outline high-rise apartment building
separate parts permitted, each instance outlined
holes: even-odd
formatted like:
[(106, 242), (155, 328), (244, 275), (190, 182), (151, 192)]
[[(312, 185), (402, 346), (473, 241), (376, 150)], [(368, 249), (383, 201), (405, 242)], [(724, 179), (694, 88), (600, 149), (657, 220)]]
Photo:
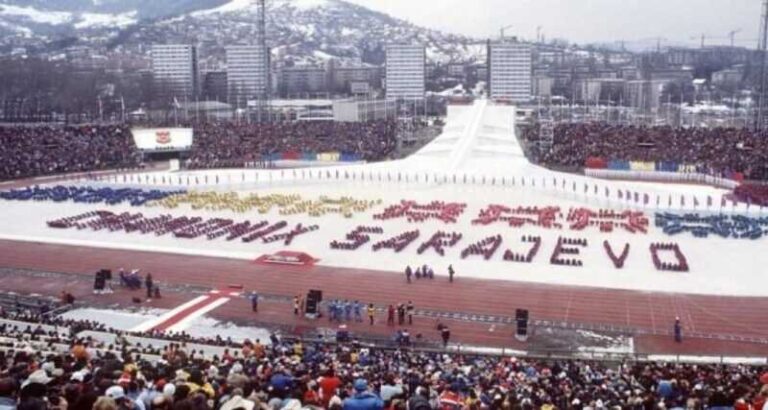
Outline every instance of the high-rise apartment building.
[(389, 45), (386, 50), (386, 99), (422, 99), (425, 95), (425, 81), (426, 51), (424, 45)]
[(191, 45), (177, 44), (169, 44), (165, 45), (153, 45), (150, 52), (151, 56), (153, 80), (157, 92), (164, 96), (180, 99), (185, 98), (193, 98), (199, 94), (198, 56), (196, 47)]

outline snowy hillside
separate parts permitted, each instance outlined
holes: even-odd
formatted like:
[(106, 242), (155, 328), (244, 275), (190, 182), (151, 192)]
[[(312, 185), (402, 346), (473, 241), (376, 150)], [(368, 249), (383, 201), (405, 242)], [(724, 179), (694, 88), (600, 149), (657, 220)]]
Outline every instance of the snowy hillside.
[[(152, 43), (167, 42), (190, 42), (201, 44), (204, 56), (221, 54), (225, 45), (256, 40), (258, 8), (256, 0), (156, 0), (148, 11), (148, 0), (89, 0), (91, 7), (82, 4), (84, 0), (65, 0), (61, 2), (49, 0), (0, 0), (0, 34), (9, 41), (15, 36), (26, 38), (24, 42), (48, 42), (67, 37), (77, 37), (80, 44), (86, 45), (102, 42), (105, 37), (111, 39), (108, 45), (133, 48)], [(426, 45), (429, 60), (443, 62), (476, 60), (482, 52), (482, 43), (466, 37), (423, 28), (378, 12), (340, 0), (267, 0), (268, 12), (268, 43), (279, 56), (287, 61), (320, 63), (329, 58), (379, 63), (383, 61), (385, 43), (421, 43)]]

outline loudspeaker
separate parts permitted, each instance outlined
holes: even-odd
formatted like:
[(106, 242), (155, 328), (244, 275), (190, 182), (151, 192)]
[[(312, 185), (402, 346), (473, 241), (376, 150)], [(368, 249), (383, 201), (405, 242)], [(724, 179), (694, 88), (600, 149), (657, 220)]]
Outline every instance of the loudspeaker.
[(318, 303), (322, 301), (322, 291), (320, 290), (313, 289), (308, 292), (308, 296), (307, 299), (313, 299)]
[(322, 291), (313, 289), (308, 292), (305, 305), (305, 313), (308, 314), (314, 315), (318, 313), (318, 306), (322, 299)]
[(524, 309), (516, 309), (516, 338), (523, 340), (528, 337), (528, 324), (529, 314), (528, 310)]

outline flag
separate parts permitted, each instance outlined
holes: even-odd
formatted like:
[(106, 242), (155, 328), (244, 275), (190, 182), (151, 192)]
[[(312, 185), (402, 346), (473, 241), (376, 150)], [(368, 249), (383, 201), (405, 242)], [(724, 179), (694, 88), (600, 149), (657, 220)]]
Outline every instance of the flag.
[(607, 199), (610, 195), (610, 192), (608, 187), (605, 187), (605, 195)]
[(587, 193), (588, 191), (588, 184), (585, 183), (584, 186), (584, 193)]
[(726, 206), (727, 204), (727, 202), (725, 196), (721, 196), (721, 208)]
[(598, 187), (595, 183), (594, 188), (594, 194), (597, 195), (598, 193)]
[(574, 181), (572, 185), (573, 187), (573, 191), (576, 192), (576, 184)]
[(622, 190), (618, 190), (618, 199), (623, 199), (623, 195)]
[(656, 206), (658, 207), (660, 204), (660, 196), (658, 195), (656, 195)]
[(555, 186), (557, 186), (557, 181), (556, 177), (553, 177), (553, 186), (557, 187)]
[(685, 196), (683, 195), (681, 195), (681, 206), (684, 207), (685, 205)]
[(643, 196), (643, 202), (646, 206), (649, 202), (649, 196), (646, 192)]
[(699, 203), (699, 202), (696, 196), (694, 196), (693, 199), (694, 208), (698, 207)]
[(668, 207), (671, 207), (672, 205), (672, 198), (670, 194), (668, 197)]
[(707, 198), (707, 207), (712, 207), (713, 203), (712, 197), (708, 195)]
[(634, 200), (636, 203), (639, 202), (639, 194), (638, 192), (634, 192)]

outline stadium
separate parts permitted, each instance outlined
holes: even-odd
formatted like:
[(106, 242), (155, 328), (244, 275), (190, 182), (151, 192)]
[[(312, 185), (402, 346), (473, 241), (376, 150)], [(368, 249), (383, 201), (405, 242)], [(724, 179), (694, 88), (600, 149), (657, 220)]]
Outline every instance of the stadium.
[[(608, 363), (623, 361), (622, 376), (640, 374), (644, 365), (657, 367), (658, 374), (639, 389), (611, 388), (608, 396), (573, 378), (576, 393), (566, 395), (552, 387), (539, 386), (539, 403), (595, 401), (621, 403), (685, 399), (655, 392), (675, 378), (694, 383), (703, 376), (686, 376), (696, 365), (663, 363), (739, 363), (739, 376), (757, 386), (768, 348), (768, 326), (763, 314), (768, 306), (768, 280), (759, 271), (768, 261), (762, 247), (767, 229), (758, 187), (744, 200), (734, 179), (689, 170), (677, 173), (599, 165), (581, 174), (558, 172), (529, 162), (513, 107), (480, 99), (469, 105), (450, 105), (442, 133), (412, 155), (398, 160), (367, 161), (370, 154), (331, 151), (309, 155), (299, 148), (262, 158), (205, 156), (226, 151), (206, 144), (195, 128), (137, 129), (107, 137), (107, 147), (90, 155), (106, 162), (79, 172), (31, 172), (3, 183), (0, 228), (4, 301), (16, 308), (3, 311), (4, 352), (43, 357), (74, 348), (86, 348), (101, 361), (116, 355), (129, 363), (169, 363), (179, 341), (200, 355), (179, 377), (200, 386), (256, 370), (253, 352), (275, 360), (275, 372), (300, 380), (302, 370), (294, 366), (311, 352), (328, 380), (326, 364), (342, 360), (336, 372), (346, 384), (366, 374), (369, 382), (397, 384), (394, 372), (377, 379), (373, 367), (330, 357), (345, 351), (379, 363), (396, 351), (407, 367), (424, 362), (455, 375), (440, 382), (440, 397), (466, 391), (459, 383), (473, 383), (485, 376), (477, 369), (458, 375), (462, 366), (506, 366), (510, 379), (517, 371), (546, 378), (586, 359), (604, 377), (613, 377)], [(162, 160), (150, 168), (135, 168), (136, 158), (191, 149), (193, 158)], [(729, 365), (700, 364), (706, 375), (720, 372)], [(66, 134), (60, 142), (77, 152), (77, 138)], [(743, 400), (732, 383), (726, 400)], [(524, 404), (527, 393), (506, 399)], [(136, 373), (124, 373), (132, 390)], [(246, 373), (255, 380), (266, 380), (267, 374)], [(287, 401), (294, 393), (270, 393)], [(371, 146), (388, 146), (387, 137)]]

